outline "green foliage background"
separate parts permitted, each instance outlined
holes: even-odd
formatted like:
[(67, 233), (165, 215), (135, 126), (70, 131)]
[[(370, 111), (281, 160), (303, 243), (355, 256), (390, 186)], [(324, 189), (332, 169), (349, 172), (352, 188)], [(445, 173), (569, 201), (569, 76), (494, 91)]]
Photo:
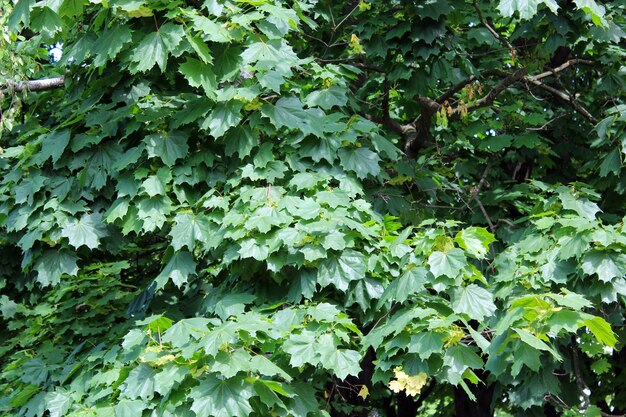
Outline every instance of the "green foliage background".
[[(8, 416), (230, 416), (459, 415), (463, 406), (476, 415), (604, 415), (625, 413), (623, 341), (626, 251), (623, 161), (626, 154), (626, 6), (623, 2), (504, 0), (492, 4), (449, 0), (408, 1), (224, 0), (189, 1), (129, 0), (0, 1), (0, 129), (0, 306), (3, 341), (0, 350), (0, 414)], [(28, 92), (26, 80), (65, 77), (62, 88)], [(49, 58), (53, 44), (63, 51), (59, 62)], [(423, 381), (415, 396), (407, 395), (409, 385)], [(413, 379), (400, 383), (400, 370)]]

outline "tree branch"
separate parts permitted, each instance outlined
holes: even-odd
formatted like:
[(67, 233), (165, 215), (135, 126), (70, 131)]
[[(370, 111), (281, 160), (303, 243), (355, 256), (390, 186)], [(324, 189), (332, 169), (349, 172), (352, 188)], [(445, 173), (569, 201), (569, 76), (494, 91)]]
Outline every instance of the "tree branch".
[(10, 91), (18, 92), (27, 91), (45, 91), (60, 88), (64, 86), (64, 76), (60, 76), (58, 77), (35, 80), (29, 80), (20, 82), (8, 81), (6, 83), (1, 89), (0, 91), (5, 94)]
[(528, 77), (525, 77), (524, 80), (539, 87), (548, 92), (552, 94), (563, 101), (569, 104), (579, 113), (589, 121), (594, 124), (598, 124), (598, 120), (572, 96), (545, 84), (537, 80), (534, 80)]
[(447, 91), (435, 99), (437, 103), (441, 104), (453, 96), (460, 91), (467, 85), (482, 78), (497, 75), (497, 76), (506, 77), (507, 73), (500, 70), (495, 69), (491, 70), (487, 70), (480, 73), (479, 76), (472, 76), (458, 83), (452, 87)]
[[(516, 70), (514, 73), (508, 75), (497, 84), (484, 96), (471, 105), (467, 107), (467, 113), (483, 107), (491, 106), (499, 94), (511, 85), (523, 79), (525, 74), (525, 68)], [(456, 120), (461, 117), (460, 107), (456, 107), (452, 112), (448, 119)]]
[[(472, 76), (454, 85), (435, 99), (419, 96), (415, 98), (421, 109), (420, 114), (413, 119), (411, 123), (402, 124), (390, 117), (388, 111), (388, 85), (385, 83), (385, 92), (383, 106), (383, 116), (364, 115), (368, 119), (380, 124), (399, 135), (405, 140), (405, 153), (411, 158), (416, 156), (420, 148), (428, 146), (432, 119), (436, 112), (440, 110), (443, 104), (466, 86), (482, 77), (498, 76), (502, 79), (484, 96), (472, 102), (468, 106), (462, 104), (448, 110), (448, 120), (458, 120), (463, 115), (480, 108), (492, 106), (499, 94), (514, 84), (522, 81), (528, 84), (532, 84), (550, 93), (571, 106), (579, 113), (593, 124), (597, 124), (597, 119), (571, 95), (545, 84), (539, 80), (559, 73), (577, 64), (593, 64), (591, 60), (579, 59), (571, 59), (558, 67), (532, 76), (526, 76), (526, 68), (519, 68), (512, 73), (508, 73), (498, 69), (493, 69), (482, 72), (479, 76)], [(484, 208), (478, 199), (477, 203), (490, 224), (491, 230), (495, 228), (488, 217)], [(377, 67), (367, 69), (376, 71), (381, 70)], [(472, 195), (476, 201), (476, 195)]]
[(564, 70), (573, 65), (579, 64), (592, 65), (595, 63), (591, 60), (581, 59), (572, 59), (567, 61), (561, 65), (557, 67), (534, 76), (527, 77), (529, 81), (536, 81), (541, 79), (555, 74)]

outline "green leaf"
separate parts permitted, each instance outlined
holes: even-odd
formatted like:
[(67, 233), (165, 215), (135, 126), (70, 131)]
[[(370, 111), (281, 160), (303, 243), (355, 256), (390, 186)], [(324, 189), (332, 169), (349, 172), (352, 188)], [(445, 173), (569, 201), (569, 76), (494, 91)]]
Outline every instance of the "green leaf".
[(146, 401), (152, 398), (154, 394), (154, 372), (151, 366), (145, 363), (141, 363), (131, 371), (124, 382), (124, 386), (122, 389), (122, 394), (128, 398), (133, 399), (140, 398), (145, 401)]
[(444, 334), (433, 332), (423, 332), (416, 335), (411, 336), (410, 342), (407, 347), (407, 351), (410, 353), (417, 353), (421, 359), (426, 360), (434, 353), (442, 353), (444, 342)]
[(360, 253), (353, 250), (345, 250), (339, 258), (330, 258), (320, 264), (318, 270), (318, 283), (323, 287), (333, 284), (339, 289), (345, 292), (348, 288), (349, 282), (365, 278), (365, 266), (366, 264), (364, 256)]
[(93, 214), (85, 214), (79, 219), (69, 219), (61, 231), (61, 236), (68, 238), (70, 245), (76, 248), (79, 248), (84, 245), (91, 249), (94, 249), (98, 247), (100, 242), (100, 238), (107, 236), (106, 230), (104, 225), (102, 222), (102, 215), (98, 213)]
[(212, 366), (212, 372), (221, 374), (222, 377), (227, 379), (233, 377), (241, 372), (250, 373), (250, 366), (251, 354), (244, 349), (236, 349), (228, 352), (224, 351), (219, 351), (215, 358), (215, 362)]
[(40, 164), (51, 158), (53, 164), (55, 164), (60, 158), (68, 144), (70, 139), (70, 132), (67, 128), (66, 130), (58, 131), (53, 132), (45, 136), (42, 142), (42, 147), (41, 151), (37, 156), (38, 163)]
[(154, 32), (144, 37), (135, 50), (132, 61), (137, 63), (135, 70), (135, 72), (144, 72), (151, 69), (157, 63), (161, 70), (164, 71), (167, 63), (168, 50), (159, 32)]
[(69, 394), (59, 391), (49, 392), (46, 396), (46, 408), (49, 412), (49, 417), (62, 417), (69, 411), (70, 407), (73, 402)]
[(557, 361), (562, 361), (561, 355), (552, 347), (537, 337), (526, 330), (514, 328), (513, 330), (519, 335), (521, 340), (525, 343), (534, 348), (538, 350), (546, 351), (550, 352)]
[(137, 205), (138, 210), (137, 217), (143, 221), (142, 230), (149, 232), (162, 227), (166, 220), (167, 220), (166, 215), (168, 215), (171, 210), (171, 201), (166, 197), (155, 197), (151, 198), (145, 198), (139, 201)]
[(260, 379), (254, 382), (254, 389), (256, 393), (259, 397), (262, 403), (271, 408), (277, 406), (282, 408), (286, 407), (283, 401), (275, 392), (275, 391), (268, 386), (270, 384), (279, 384), (273, 381), (267, 381)]
[(246, 156), (250, 155), (251, 151), (257, 143), (257, 139), (248, 126), (237, 126), (232, 129), (229, 129), (225, 136), (226, 145), (225, 150), (227, 156), (233, 156), (236, 152), (241, 160)]
[(129, 207), (129, 200), (120, 198), (113, 203), (113, 205), (106, 211), (104, 220), (108, 223), (114, 223), (117, 219), (121, 219), (125, 217), (128, 211)]
[(177, 348), (182, 348), (190, 342), (191, 338), (198, 339), (209, 333), (207, 326), (211, 321), (210, 319), (199, 317), (179, 320), (163, 333), (161, 340), (164, 343), (168, 343)]
[(608, 360), (605, 358), (601, 358), (591, 363), (590, 367), (593, 371), (595, 373), (599, 375), (605, 373), (607, 373), (612, 367)]
[(560, 310), (562, 311), (557, 311), (552, 314), (551, 315), (547, 322), (549, 326), (550, 332), (557, 334), (562, 330), (569, 332), (573, 332), (577, 331), (580, 326), (579, 324), (580, 318), (580, 313), (576, 311), (566, 310)]
[(297, 368), (307, 363), (316, 366), (320, 361), (320, 355), (318, 351), (315, 347), (317, 343), (315, 333), (305, 330), (298, 334), (292, 333), (283, 345), (284, 351), (289, 354), (289, 362), (292, 367)]
[(19, 0), (14, 6), (9, 16), (8, 23), (8, 28), (12, 31), (17, 31), (19, 23), (24, 23), (24, 26), (28, 26), (30, 23), (30, 8), (35, 4), (35, 0)]
[(344, 349), (329, 348), (331, 349), (325, 349), (321, 355), (321, 364), (327, 369), (332, 370), (337, 377), (341, 380), (343, 380), (349, 375), (357, 376), (361, 371), (360, 361), (362, 360), (361, 356), (357, 351)]
[(482, 322), (484, 318), (493, 315), (497, 309), (493, 301), (493, 297), (491, 293), (485, 289), (474, 284), (470, 284), (463, 288), (456, 289), (452, 300), (452, 307), (455, 313), (460, 314), (466, 314), (472, 319)]
[(193, 28), (198, 31), (202, 33), (205, 40), (213, 42), (221, 42), (219, 43), (229, 42), (232, 38), (228, 29), (208, 18), (203, 16), (194, 15), (191, 19), (193, 23)]
[(269, 247), (265, 245), (260, 243), (254, 239), (248, 239), (240, 243), (240, 248), (238, 252), (242, 258), (253, 258), (259, 261), (266, 260), (269, 255)]
[(583, 258), (582, 267), (583, 272), (588, 275), (597, 274), (600, 280), (604, 282), (609, 282), (614, 278), (626, 275), (626, 255), (612, 252), (597, 250), (593, 250), (588, 252), (587, 252)]
[(175, 224), (172, 228), (169, 234), (172, 238), (171, 246), (177, 251), (181, 249), (185, 246), (191, 251), (193, 251), (197, 242), (207, 242), (210, 236), (208, 235), (213, 229), (209, 219), (205, 216), (201, 214), (195, 215), (191, 213), (178, 213), (174, 219)]
[(172, 179), (170, 170), (164, 167), (158, 170), (156, 175), (151, 175), (146, 178), (142, 183), (142, 187), (146, 194), (151, 197), (160, 196), (165, 196), (166, 194), (168, 184), (170, 183)]
[(63, 30), (63, 22), (55, 11), (48, 7), (45, 6), (40, 8), (34, 8), (31, 12), (31, 26), (33, 30), (42, 34), (46, 38), (51, 38), (55, 36), (55, 34)]
[(424, 286), (427, 282), (427, 275), (428, 271), (422, 267), (415, 267), (409, 269), (398, 278), (394, 279), (385, 290), (379, 301), (379, 305), (381, 305), (389, 300), (395, 302), (402, 303), (408, 299), (412, 295), (420, 292), (424, 290)]
[(465, 255), (461, 249), (453, 248), (446, 252), (435, 251), (428, 257), (428, 263), (431, 272), (436, 278), (443, 275), (447, 276), (454, 279), (459, 273), (463, 269), (467, 266), (467, 261)]
[(246, 293), (233, 293), (222, 296), (215, 305), (215, 312), (221, 319), (225, 320), (229, 317), (238, 315), (244, 312), (246, 305), (252, 303), (256, 298), (254, 295)]
[(359, 178), (364, 179), (369, 175), (376, 176), (380, 173), (380, 165), (379, 167), (380, 158), (377, 154), (366, 148), (360, 147), (362, 148), (341, 148), (338, 152), (341, 162), (344, 168), (355, 172)]
[(600, 5), (594, 0), (574, 0), (574, 2), (578, 8), (582, 10), (586, 13), (591, 15), (593, 23), (598, 26), (608, 26), (606, 19), (604, 18), (605, 12), (605, 7)]
[(217, 82), (212, 66), (193, 58), (187, 58), (185, 62), (180, 65), (179, 71), (187, 80), (192, 87), (202, 87), (207, 97), (214, 99), (216, 98)]
[(558, 258), (564, 260), (569, 259), (573, 257), (578, 258), (584, 253), (586, 252), (589, 246), (590, 238), (588, 235), (580, 233), (570, 236), (566, 236), (560, 239), (559, 238), (560, 249), (559, 247)]
[(169, 167), (173, 166), (176, 160), (184, 157), (188, 154), (187, 135), (175, 131), (174, 132), (170, 132), (166, 135), (159, 133), (146, 136), (144, 140), (149, 157), (153, 158), (158, 157)]
[(255, 42), (251, 44), (240, 54), (244, 65), (255, 64), (254, 67), (263, 70), (267, 70), (275, 68), (275, 63), (279, 62), (284, 65), (296, 64), (297, 57), (289, 46), (281, 39), (272, 39), (274, 40)]
[(319, 90), (315, 90), (306, 97), (305, 102), (309, 107), (318, 106), (326, 110), (332, 109), (332, 107), (337, 106), (341, 107), (346, 105), (348, 97), (346, 88), (334, 85), (328, 88)]
[(163, 73), (165, 70), (169, 53), (176, 48), (184, 36), (184, 32), (181, 26), (170, 23), (167, 23), (160, 27), (158, 31), (145, 36), (135, 49), (133, 54), (131, 60), (137, 64), (131, 72), (144, 72), (151, 69), (156, 63)]
[(596, 317), (598, 316), (584, 320), (584, 324), (592, 333), (595, 337), (597, 341), (605, 346), (613, 348), (617, 342), (616, 336), (612, 330), (610, 324), (600, 317)]
[(321, 211), (321, 206), (314, 200), (312, 198), (306, 197), (302, 199), (300, 198), (288, 197), (281, 200), (281, 205), (285, 207), (288, 212), (292, 215), (306, 220), (310, 220), (314, 219), (318, 217)]
[(288, 374), (281, 368), (275, 364), (263, 355), (256, 355), (251, 359), (250, 366), (251, 370), (257, 372), (262, 375), (269, 376), (279, 376), (286, 380), (286, 381), (291, 382), (293, 378)]
[(322, 241), (322, 245), (324, 249), (329, 250), (343, 251), (347, 247), (346, 238), (346, 234), (343, 233), (337, 230), (334, 230), (329, 233), (325, 235)]
[(37, 280), (41, 285), (45, 287), (50, 285), (55, 286), (60, 282), (60, 278), (65, 274), (72, 276), (76, 276), (78, 273), (78, 269), (77, 262), (78, 258), (74, 253), (64, 250), (47, 250), (37, 261), (34, 268), (37, 272)]
[(619, 149), (615, 148), (604, 157), (600, 166), (599, 172), (601, 177), (605, 177), (611, 172), (616, 175), (620, 175), (622, 164), (620, 158), (620, 154)]
[[(14, 395), (9, 404), (13, 407), (20, 408), (29, 401), (30, 398), (38, 392), (39, 392), (41, 388), (35, 385), (29, 384), (24, 387), (23, 389), (16, 393)], [(41, 406), (41, 413), (42, 415), (45, 409)]]
[(555, 0), (500, 0), (498, 8), (503, 17), (507, 17), (512, 16), (515, 12), (519, 12), (520, 18), (526, 20), (532, 18), (537, 12), (537, 8), (539, 4), (545, 4), (552, 12), (556, 14), (559, 7)]
[(236, 340), (237, 330), (234, 322), (227, 322), (210, 330), (208, 334), (201, 339), (200, 345), (204, 347), (204, 350), (207, 355), (215, 356), (223, 344), (227, 343), (231, 344)]
[(288, 129), (294, 129), (299, 130), (306, 134), (311, 134), (320, 135), (320, 129), (313, 126), (313, 118), (303, 109), (303, 105), (297, 97), (283, 97), (277, 101), (275, 105), (267, 103), (263, 105), (262, 110), (263, 115), (269, 118), (272, 124), (278, 128), (284, 127)]
[(186, 39), (194, 50), (199, 58), (201, 59), (203, 63), (207, 64), (211, 64), (213, 61), (213, 57), (211, 51), (204, 41), (198, 37), (194, 37), (188, 32), (184, 35), (186, 35)]
[(518, 348), (514, 352), (513, 359), (514, 357), (511, 373), (512, 377), (517, 377), (521, 369), (524, 365), (534, 372), (536, 372), (540, 369), (541, 365), (541, 352), (526, 344), (520, 344)]
[(243, 103), (234, 100), (227, 103), (218, 103), (212, 111), (207, 116), (205, 120), (200, 126), (204, 129), (209, 129), (210, 134), (215, 138), (220, 138), (231, 128), (237, 126), (243, 117), (241, 111)]
[(19, 305), (12, 300), (4, 294), (0, 296), (0, 315), (6, 320), (13, 318), (18, 311)]
[(248, 399), (254, 394), (250, 385), (240, 378), (234, 378), (227, 380), (221, 380), (211, 374), (198, 385), (192, 388), (188, 396), (194, 400), (191, 406), (191, 410), (195, 413), (197, 417), (246, 417), (253, 411)]
[(589, 308), (593, 305), (583, 296), (566, 290), (564, 290), (565, 294), (564, 295), (558, 294), (549, 294), (550, 298), (554, 299), (558, 304), (562, 306), (569, 307), (575, 310), (581, 310), (585, 308)]
[(477, 259), (484, 259), (489, 249), (489, 245), (495, 241), (494, 236), (486, 228), (478, 227), (469, 227), (458, 232), (455, 238), (455, 240), (459, 246), (465, 250), (471, 255)]
[(462, 344), (459, 344), (452, 347), (447, 350), (444, 359), (444, 365), (449, 367), (448, 374), (448, 380), (453, 384), (458, 384), (462, 379), (463, 373), (468, 369), (475, 369), (482, 368), (483, 362), (481, 358), (469, 347)]
[(122, 399), (117, 402), (115, 409), (115, 417), (134, 417), (141, 416), (143, 411), (146, 407), (145, 401), (139, 400), (130, 400)]
[(179, 288), (188, 282), (189, 277), (196, 274), (196, 264), (191, 253), (184, 251), (179, 251), (174, 254), (162, 271), (155, 280), (157, 283), (157, 289), (163, 288), (169, 279)]
[(169, 395), (174, 387), (179, 385), (189, 373), (189, 370), (184, 366), (178, 366), (169, 362), (163, 367), (162, 371), (154, 375), (154, 390), (159, 393), (165, 400)]
[(573, 195), (569, 189), (565, 187), (559, 187), (557, 190), (559, 198), (561, 201), (564, 209), (575, 211), (580, 216), (588, 220), (595, 220), (596, 214), (601, 211), (597, 204), (590, 201), (586, 198)]
[(109, 61), (115, 58), (122, 49), (124, 45), (132, 41), (132, 31), (127, 26), (121, 25), (114, 25), (110, 28), (107, 28), (104, 32), (98, 39), (94, 45), (91, 53), (94, 55), (93, 66), (96, 67), (101, 67)]
[(285, 83), (285, 80), (283, 72), (275, 71), (271, 70), (257, 76), (258, 81), (261, 86), (269, 89), (275, 92), (279, 93), (282, 85)]

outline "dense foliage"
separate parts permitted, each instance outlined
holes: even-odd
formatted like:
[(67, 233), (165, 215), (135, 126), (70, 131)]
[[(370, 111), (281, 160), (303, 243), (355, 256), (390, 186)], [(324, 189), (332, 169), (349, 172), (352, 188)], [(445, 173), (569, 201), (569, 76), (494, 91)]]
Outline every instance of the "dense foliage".
[(198, 416), (349, 416), (626, 415), (626, 362), (623, 351), (626, 291), (626, 177), (622, 173), (626, 151), (626, 8), (622, 1), (566, 0), (501, 0), (495, 3), (462, 1), (174, 0), (0, 0), (0, 327), (0, 416)]

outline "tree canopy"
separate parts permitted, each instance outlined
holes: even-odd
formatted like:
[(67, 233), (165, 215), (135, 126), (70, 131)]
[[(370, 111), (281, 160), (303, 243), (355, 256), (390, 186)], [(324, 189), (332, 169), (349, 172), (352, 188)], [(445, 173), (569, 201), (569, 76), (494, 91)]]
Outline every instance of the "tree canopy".
[(626, 155), (626, 4), (621, 1), (570, 0), (426, 1), (239, 0), (171, 1), (157, 0), (0, 0), (0, 326), (0, 416), (54, 417), (441, 416), (606, 416), (626, 414), (626, 365), (625, 351), (626, 248), (624, 159)]

